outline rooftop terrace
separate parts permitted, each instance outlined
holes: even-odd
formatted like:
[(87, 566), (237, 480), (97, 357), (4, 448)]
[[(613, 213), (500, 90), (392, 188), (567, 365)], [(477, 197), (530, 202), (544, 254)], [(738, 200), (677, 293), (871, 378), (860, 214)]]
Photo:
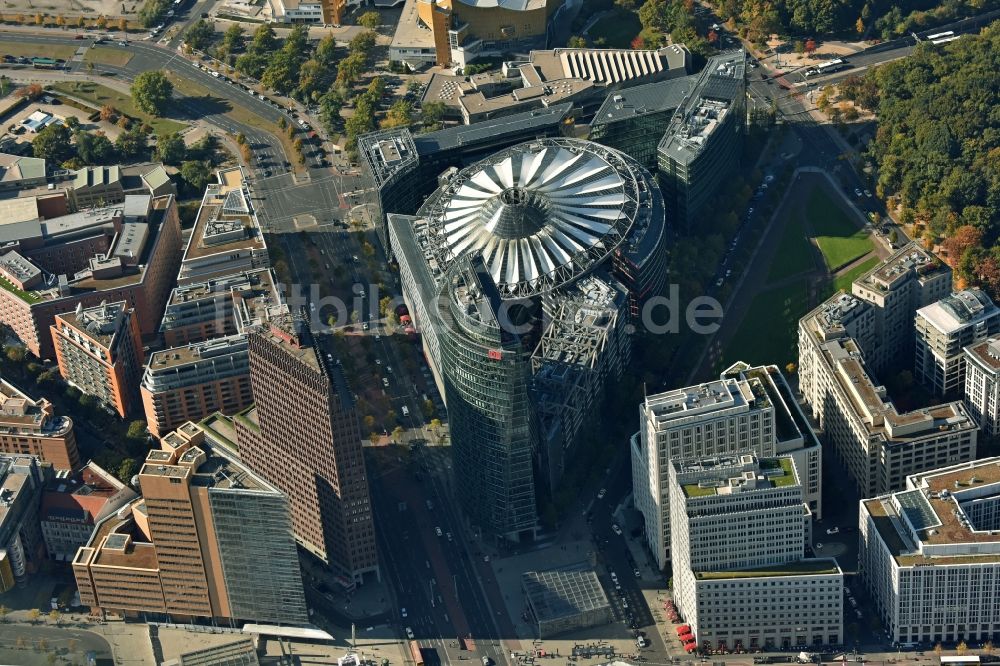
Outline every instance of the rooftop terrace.
[(738, 579), (762, 577), (783, 577), (813, 575), (828, 575), (839, 574), (841, 570), (834, 559), (809, 558), (796, 561), (742, 570), (728, 571), (694, 572), (697, 580), (717, 580)]

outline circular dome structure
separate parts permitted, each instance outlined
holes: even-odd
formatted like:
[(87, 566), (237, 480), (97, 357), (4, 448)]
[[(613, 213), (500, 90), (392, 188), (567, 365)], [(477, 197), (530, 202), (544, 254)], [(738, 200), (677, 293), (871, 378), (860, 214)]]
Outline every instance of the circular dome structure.
[(528, 296), (545, 292), (578, 278), (610, 255), (630, 233), (639, 211), (640, 192), (646, 192), (648, 174), (618, 151), (591, 142), (568, 139), (548, 139), (515, 145), (463, 170), (430, 197), (418, 214), (427, 220), (438, 260), (447, 263), (468, 253), (480, 253), (503, 297)]

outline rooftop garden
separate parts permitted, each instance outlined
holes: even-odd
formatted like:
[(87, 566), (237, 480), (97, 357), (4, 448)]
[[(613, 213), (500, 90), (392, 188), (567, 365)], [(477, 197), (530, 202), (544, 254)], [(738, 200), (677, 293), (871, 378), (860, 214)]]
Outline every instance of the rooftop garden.
[(683, 485), (683, 489), (686, 496), (692, 498), (716, 495), (716, 487), (712, 486), (704, 487), (698, 485), (697, 483)]
[(43, 300), (33, 293), (24, 291), (18, 288), (12, 283), (5, 278), (0, 277), (0, 286), (12, 293), (29, 304), (33, 304)]
[(779, 458), (778, 462), (784, 473), (782, 476), (771, 477), (771, 480), (775, 487), (782, 487), (795, 485), (796, 479), (793, 468), (792, 463), (790, 458)]
[(831, 574), (839, 572), (834, 561), (827, 559), (810, 559), (800, 560), (743, 570), (729, 571), (717, 571), (695, 572), (696, 577), (700, 580), (715, 580), (736, 579), (756, 577), (762, 577)]

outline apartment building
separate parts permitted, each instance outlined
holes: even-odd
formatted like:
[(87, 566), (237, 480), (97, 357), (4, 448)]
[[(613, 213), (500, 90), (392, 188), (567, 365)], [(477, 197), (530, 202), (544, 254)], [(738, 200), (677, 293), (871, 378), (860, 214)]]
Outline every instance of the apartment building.
[(0, 455), (0, 594), (8, 591), (18, 584), (23, 585), (27, 577), (36, 571), (44, 556), (44, 544), (39, 526), (39, 501), (46, 479), (51, 473), (51, 465), (39, 463), (37, 457), (26, 455)]
[(872, 323), (865, 335), (857, 338), (870, 368), (877, 374), (898, 366), (913, 357), (915, 312), (919, 309), (940, 300), (952, 292), (952, 275), (949, 267), (915, 243), (910, 243), (894, 253), (883, 262), (852, 282), (851, 294), (871, 306)]
[(170, 294), (160, 326), (160, 331), (165, 347), (180, 346), (236, 334), (242, 331), (260, 316), (260, 311), (279, 302), (274, 276), (270, 268), (234, 274), (176, 287)]
[(811, 535), (811, 517), (794, 460), (789, 457), (759, 457), (751, 453), (670, 462), (671, 545), (675, 602), (689, 630), (682, 638), (689, 652), (699, 647), (708, 650), (786, 649), (801, 645), (837, 645), (843, 640), (843, 573), (833, 559), (804, 559), (804, 552)]
[(1000, 640), (1000, 516), (1000, 458), (995, 457), (950, 466), (909, 476), (903, 489), (871, 499), (862, 500), (859, 521), (860, 544), (859, 569), (889, 640), (900, 643), (979, 642)]
[(198, 427), (189, 422), (163, 439), (160, 449), (150, 451), (138, 477), (143, 496), (100, 522), (86, 546), (78, 549), (72, 565), (82, 602), (94, 612), (129, 617), (162, 618), (176, 623), (206, 618), (236, 627), (244, 621), (280, 624), (306, 624), (308, 620), (296, 548), (289, 530), (288, 500), (282, 493), (242, 464), (227, 447), (212, 445)]
[(135, 312), (142, 336), (155, 333), (177, 272), (181, 254), (181, 233), (176, 201), (172, 195), (152, 199), (149, 195), (126, 195), (124, 204), (93, 209), (45, 220), (35, 219), (5, 226), (8, 242), (0, 259), (0, 322), (10, 326), (31, 353), (42, 358), (54, 358), (54, 347), (51, 331), (56, 315), (73, 311), (79, 303), (86, 308), (123, 301)]
[(966, 358), (963, 348), (982, 341), (1000, 332), (1000, 310), (984, 292), (978, 289), (968, 289), (953, 294), (917, 310), (915, 320), (915, 354), (914, 377), (937, 395), (961, 397), (964, 389)]
[(44, 398), (33, 399), (12, 384), (0, 377), (0, 453), (14, 455), (30, 455), (50, 464), (57, 470), (72, 470), (77, 468), (80, 462), (72, 420), (68, 417), (55, 415), (53, 404)]
[(186, 245), (177, 278), (177, 285), (186, 285), (224, 276), (266, 268), (270, 265), (263, 233), (252, 206), (241, 167), (217, 171), (218, 183), (208, 185), (202, 200), (194, 227)]
[(250, 379), (256, 415), (236, 420), (239, 451), (247, 465), (289, 495), (292, 527), (297, 543), (343, 576), (348, 586), (363, 581), (365, 574), (379, 574), (368, 482), (363, 456), (359, 417), (353, 397), (327, 339), (312, 335), (298, 313), (292, 314), (286, 306), (248, 333)]
[(964, 394), (964, 401), (971, 414), (978, 424), (983, 435), (992, 438), (1000, 434), (1000, 338), (992, 337), (963, 349), (966, 359), (966, 374)]
[(100, 402), (123, 418), (140, 409), (139, 385), (144, 359), (144, 354), (138, 320), (133, 309), (124, 302), (104, 303), (96, 307), (84, 308), (80, 302), (74, 311), (57, 315), (51, 331), (59, 371), (64, 380), (86, 394), (96, 397)]
[(149, 433), (158, 438), (189, 420), (198, 421), (216, 411), (232, 415), (244, 409), (253, 403), (249, 372), (248, 347), (246, 335), (236, 334), (154, 352), (150, 356), (141, 381), (140, 394)]
[(824, 439), (843, 462), (863, 496), (873, 496), (902, 488), (908, 475), (975, 458), (978, 428), (963, 402), (957, 401), (901, 412), (889, 398), (886, 388), (871, 375), (860, 339), (869, 339), (869, 344), (877, 344), (877, 333), (871, 328), (877, 324), (874, 308), (852, 296), (841, 293), (801, 319), (799, 325), (799, 387), (823, 431)]
[(72, 474), (60, 472), (48, 480), (41, 495), (40, 526), (48, 557), (58, 561), (71, 562), (79, 548), (86, 545), (98, 523), (110, 516), (137, 497), (137, 493), (92, 461)]
[(718, 380), (648, 396), (640, 406), (640, 431), (631, 437), (631, 461), (635, 507), (643, 514), (646, 541), (660, 568), (664, 568), (671, 558), (669, 474), (673, 463), (747, 451), (766, 457), (782, 454), (794, 457), (802, 476), (802, 492), (812, 515), (822, 518), (821, 482), (822, 460), (820, 445), (786, 380), (775, 366), (751, 367), (744, 363), (737, 363), (725, 371)]

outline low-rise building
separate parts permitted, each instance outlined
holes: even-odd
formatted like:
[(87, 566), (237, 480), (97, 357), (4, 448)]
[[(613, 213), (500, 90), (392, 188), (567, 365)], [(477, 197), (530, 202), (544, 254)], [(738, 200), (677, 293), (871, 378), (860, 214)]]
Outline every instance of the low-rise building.
[(799, 471), (803, 496), (811, 515), (822, 518), (821, 480), (822, 476), (821, 447), (811, 427), (779, 369), (774, 366), (752, 367), (740, 362), (725, 371), (718, 380), (647, 396), (640, 406), (640, 431), (631, 438), (631, 461), (635, 507), (643, 514), (647, 546), (662, 569), (671, 558), (671, 520), (669, 475), (673, 463), (749, 451), (761, 456), (788, 455), (794, 459)]
[(269, 4), (272, 15), (276, 21), (284, 23), (305, 23), (310, 24), (323, 23), (323, 3), (319, 0), (269, 0)]
[(70, 202), (73, 210), (80, 210), (93, 207), (101, 207), (123, 203), (125, 195), (119, 166), (86, 166), (74, 172), (72, 180), (67, 183)]
[(59, 371), (63, 378), (82, 392), (95, 397), (104, 405), (123, 418), (140, 408), (139, 385), (144, 359), (144, 355), (138, 321), (134, 311), (122, 301), (85, 309), (81, 302), (74, 311), (57, 315), (51, 330)]
[(198, 427), (189, 423), (163, 438), (162, 448), (150, 452), (138, 476), (142, 497), (100, 522), (86, 546), (79, 549), (72, 564), (82, 603), (93, 611), (128, 617), (159, 617), (178, 622), (206, 619), (236, 626), (245, 621), (273, 624), (306, 624), (308, 620), (297, 553), (289, 526), (288, 498), (240, 462), (228, 448), (210, 443)]
[(0, 455), (0, 594), (9, 591), (16, 584), (23, 584), (28, 576), (36, 571), (44, 556), (44, 544), (39, 524), (39, 511), (40, 499), (46, 478), (51, 472), (51, 466), (41, 465), (34, 456), (22, 455)]
[(990, 438), (1000, 435), (1000, 337), (991, 338), (965, 348), (964, 353), (966, 357), (965, 403), (973, 417), (979, 425), (983, 435)]
[(137, 493), (92, 461), (72, 474), (59, 473), (48, 480), (41, 495), (40, 526), (48, 557), (60, 561), (72, 561), (78, 549), (88, 542), (97, 524), (114, 513), (137, 497)]
[(896, 643), (948, 643), (996, 640), (1000, 635), (1000, 496), (1000, 458), (995, 457), (946, 467), (909, 476), (904, 489), (872, 499), (862, 500), (859, 521), (860, 544), (859, 569), (873, 602), (872, 606), (886, 630), (887, 638)]
[(44, 398), (35, 400), (6, 380), (0, 378), (0, 453), (14, 455), (30, 455), (50, 464), (57, 470), (69, 471), (77, 468), (80, 462), (72, 420), (65, 416), (56, 416), (51, 402)]
[(150, 356), (142, 378), (140, 393), (148, 429), (153, 436), (160, 437), (189, 420), (200, 420), (217, 411), (232, 415), (253, 404), (249, 373), (247, 341), (243, 333), (153, 352)]
[(1000, 310), (984, 292), (978, 289), (970, 289), (954, 293), (936, 302), (918, 309), (915, 318), (915, 356), (914, 377), (937, 395), (961, 396), (964, 392), (966, 358), (962, 348), (972, 345), (1000, 332)]
[(805, 501), (796, 463), (789, 457), (759, 458), (750, 452), (737, 455), (670, 463), (671, 544), (675, 602), (692, 634), (686, 644), (709, 650), (787, 649), (802, 645), (836, 645), (843, 641), (843, 574), (834, 559), (804, 559), (805, 547), (811, 536), (811, 513)]
[(534, 621), (537, 639), (546, 639), (571, 631), (610, 624), (614, 619), (611, 605), (596, 574), (592, 569), (580, 570), (530, 571), (521, 574), (521, 583), (528, 611)]

